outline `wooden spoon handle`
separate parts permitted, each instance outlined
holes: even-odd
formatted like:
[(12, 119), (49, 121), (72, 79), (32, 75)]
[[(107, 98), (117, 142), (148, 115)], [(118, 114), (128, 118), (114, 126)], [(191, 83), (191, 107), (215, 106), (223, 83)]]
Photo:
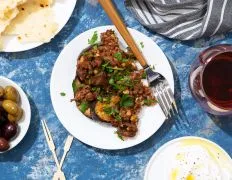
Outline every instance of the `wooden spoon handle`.
[(144, 57), (140, 51), (131, 35), (127, 29), (126, 26), (119, 15), (114, 6), (111, 0), (99, 0), (99, 2), (112, 21), (113, 23), (116, 27), (123, 38), (131, 49), (134, 54), (140, 63), (143, 67), (147, 66), (147, 63)]

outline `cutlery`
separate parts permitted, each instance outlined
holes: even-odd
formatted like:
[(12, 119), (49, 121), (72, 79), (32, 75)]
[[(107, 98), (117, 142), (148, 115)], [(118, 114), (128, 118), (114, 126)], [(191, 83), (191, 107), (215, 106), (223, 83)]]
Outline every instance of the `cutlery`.
[(58, 159), (56, 155), (55, 149), (55, 145), (52, 138), (50, 131), (45, 121), (46, 120), (42, 120), (42, 125), (43, 129), (46, 139), (48, 145), (50, 150), (51, 151), (57, 167), (58, 169), (57, 173), (58, 172), (57, 174), (56, 172), (53, 178), (54, 180), (57, 179), (61, 180), (65, 180), (65, 176), (61, 169), (60, 165), (58, 161)]
[(61, 169), (65, 158), (67, 154), (70, 149), (73, 139), (73, 136), (69, 135), (67, 138), (66, 142), (65, 143), (63, 155), (60, 163), (60, 167)]
[(53, 177), (53, 180), (65, 180), (65, 178), (64, 174), (61, 169), (62, 169), (62, 166), (65, 158), (67, 154), (70, 149), (73, 139), (73, 136), (69, 135), (67, 138), (66, 142), (65, 143), (63, 155), (57, 171), (55, 173)]
[(147, 63), (145, 58), (137, 46), (133, 38), (127, 29), (126, 26), (119, 15), (114, 6), (111, 0), (99, 0), (99, 2), (114, 24), (123, 38), (126, 42), (142, 66), (146, 73), (149, 85), (154, 93), (155, 96), (166, 118), (168, 118), (172, 116), (173, 115), (178, 114), (178, 112), (176, 104), (173, 93), (167, 80), (159, 73), (152, 70), (152, 69)]

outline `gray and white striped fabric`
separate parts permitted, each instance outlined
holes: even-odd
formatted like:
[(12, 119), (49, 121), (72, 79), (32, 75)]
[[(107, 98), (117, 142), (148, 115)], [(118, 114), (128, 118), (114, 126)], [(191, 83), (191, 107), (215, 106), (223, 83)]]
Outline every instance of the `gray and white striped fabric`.
[(232, 30), (232, 0), (125, 0), (125, 4), (127, 8), (133, 13), (140, 23), (151, 30), (168, 37), (174, 39), (185, 40), (189, 40), (196, 39), (200, 37), (212, 36), (212, 35), (220, 33), (224, 33)]

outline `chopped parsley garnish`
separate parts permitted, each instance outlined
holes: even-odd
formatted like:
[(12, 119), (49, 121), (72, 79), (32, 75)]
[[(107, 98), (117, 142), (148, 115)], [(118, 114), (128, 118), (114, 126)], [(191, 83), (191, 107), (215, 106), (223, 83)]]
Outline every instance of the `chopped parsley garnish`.
[(142, 77), (142, 79), (146, 79), (147, 76), (145, 72), (143, 72)]
[(101, 102), (103, 102), (103, 97), (101, 96), (97, 96), (97, 100)]
[(97, 50), (98, 46), (96, 43), (93, 47), (94, 50)]
[(90, 38), (92, 39), (88, 39), (88, 43), (91, 45), (94, 45), (98, 39), (98, 36), (97, 31), (95, 31), (92, 37)]
[(130, 96), (126, 94), (124, 94), (121, 99), (120, 102), (120, 106), (123, 107), (130, 107), (134, 105), (134, 101), (133, 97)]
[(123, 62), (128, 62), (130, 60), (128, 59), (123, 58), (122, 61)]
[(91, 90), (98, 93), (102, 90), (101, 89), (100, 87), (92, 87)]
[(110, 97), (104, 97), (103, 100), (103, 102), (108, 103), (110, 103), (111, 99)]
[(81, 103), (80, 106), (80, 110), (82, 113), (86, 113), (85, 112), (89, 107), (89, 106), (88, 102), (85, 102), (85, 101)]
[(113, 116), (117, 121), (121, 121), (121, 116), (119, 115), (119, 111), (115, 108), (108, 106), (109, 107), (104, 107), (103, 110), (106, 114)]
[(78, 90), (75, 79), (72, 84), (73, 91), (74, 93)]
[(60, 93), (61, 96), (65, 96), (67, 94), (63, 92)]
[(74, 80), (72, 84), (73, 91), (74, 93), (81, 88), (85, 86), (84, 84), (78, 83)]
[(144, 102), (145, 105), (149, 106), (156, 102), (155, 100), (151, 99), (145, 99)]
[(122, 53), (120, 52), (118, 52), (114, 54), (114, 56), (118, 61), (122, 61)]
[(144, 44), (145, 43), (141, 42), (140, 43), (141, 48), (144, 48)]
[(123, 142), (124, 140), (124, 139), (122, 135), (117, 131), (114, 133), (117, 134), (118, 138), (122, 140)]
[(114, 115), (115, 113), (119, 113), (118, 112), (115, 108), (111, 107), (104, 107), (103, 109), (106, 114), (110, 115)]
[(113, 67), (108, 63), (110, 62), (106, 62), (101, 65), (102, 69), (103, 70), (109, 73), (111, 73), (115, 70), (119, 70), (120, 71), (125, 70), (123, 68)]

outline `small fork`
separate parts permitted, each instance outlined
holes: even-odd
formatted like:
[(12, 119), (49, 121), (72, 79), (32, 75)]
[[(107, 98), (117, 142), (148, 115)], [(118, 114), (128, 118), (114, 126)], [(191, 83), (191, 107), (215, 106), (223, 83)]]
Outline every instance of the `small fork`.
[(167, 119), (178, 112), (174, 97), (174, 95), (167, 81), (160, 73), (156, 72), (153, 71), (148, 65), (143, 55), (140, 51), (135, 42), (133, 38), (127, 29), (126, 26), (119, 15), (114, 6), (111, 0), (99, 0), (99, 2), (103, 8), (110, 18), (113, 23), (116, 27), (121, 35), (128, 45), (140, 63), (145, 71), (147, 75), (147, 79), (149, 83), (149, 85), (153, 91), (156, 98), (164, 114)]

